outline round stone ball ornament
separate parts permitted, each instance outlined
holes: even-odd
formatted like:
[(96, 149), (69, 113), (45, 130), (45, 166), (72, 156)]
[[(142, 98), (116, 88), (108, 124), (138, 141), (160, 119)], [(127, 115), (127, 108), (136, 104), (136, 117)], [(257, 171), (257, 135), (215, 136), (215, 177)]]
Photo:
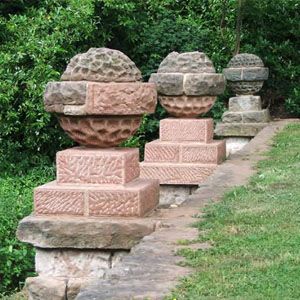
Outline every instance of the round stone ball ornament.
[(225, 76), (228, 84), (232, 91), (238, 95), (251, 95), (256, 93), (260, 91), (263, 85), (263, 82), (268, 79), (268, 75), (269, 71), (268, 68), (264, 67), (263, 61), (257, 56), (253, 54), (243, 53), (234, 56), (228, 63), (228, 67), (223, 70)]
[(225, 88), (225, 79), (223, 74), (217, 74), (211, 61), (204, 53), (196, 51), (183, 53), (172, 52), (162, 61), (157, 72), (151, 75), (149, 82), (153, 82), (156, 84), (159, 97), (158, 98), (161, 104), (168, 112), (172, 116), (183, 118), (192, 118), (207, 113), (212, 107), (216, 99), (216, 96), (223, 93)]
[(139, 128), (143, 114), (148, 113), (153, 113), (155, 109), (157, 98), (156, 88), (154, 83), (145, 83), (141, 82), (141, 74), (135, 64), (126, 55), (119, 51), (106, 48), (91, 48), (86, 53), (78, 54), (72, 58), (61, 78), (62, 81), (48, 83), (46, 89), (44, 96), (44, 102), (46, 111), (56, 113), (61, 126), (68, 135), (75, 141), (82, 145), (93, 147), (99, 147), (104, 148), (116, 146), (130, 137)]

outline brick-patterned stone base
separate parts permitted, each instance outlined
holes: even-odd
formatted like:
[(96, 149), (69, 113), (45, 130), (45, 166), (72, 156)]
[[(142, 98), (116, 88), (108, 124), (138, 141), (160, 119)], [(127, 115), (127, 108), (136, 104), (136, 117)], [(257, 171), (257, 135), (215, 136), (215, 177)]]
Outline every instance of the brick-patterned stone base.
[(217, 164), (180, 163), (164, 163), (143, 162), (141, 165), (141, 178), (148, 178), (159, 179), (160, 184), (175, 184), (196, 185), (204, 181), (207, 177), (211, 175), (216, 168)]
[(136, 216), (141, 217), (153, 210), (158, 203), (158, 180), (152, 180), (138, 179), (124, 185), (101, 185), (59, 184), (55, 181), (36, 188), (34, 194), (35, 211), (36, 215), (52, 214), (59, 215), (99, 216)]

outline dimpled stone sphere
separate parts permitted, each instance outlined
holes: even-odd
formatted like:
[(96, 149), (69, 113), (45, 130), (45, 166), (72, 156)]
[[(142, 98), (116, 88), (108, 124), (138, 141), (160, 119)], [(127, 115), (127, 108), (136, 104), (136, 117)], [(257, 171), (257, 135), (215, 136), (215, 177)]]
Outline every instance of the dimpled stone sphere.
[(101, 82), (132, 82), (141, 80), (141, 73), (133, 61), (132, 61), (124, 54), (120, 51), (106, 48), (91, 48), (86, 53), (78, 54), (72, 58), (61, 78), (64, 81), (79, 81), (83, 80)]
[(235, 55), (230, 61), (227, 68), (223, 70), (223, 72), (227, 80), (229, 88), (238, 95), (251, 95), (256, 93), (260, 91), (263, 85), (263, 83), (268, 77), (268, 68), (265, 68), (262, 60), (257, 56), (253, 54), (244, 53)]
[(142, 117), (146, 113), (154, 113), (157, 101), (157, 94), (155, 84), (141, 82), (141, 73), (134, 63), (124, 54), (117, 50), (102, 48), (92, 48), (85, 53), (79, 54), (72, 58), (61, 78), (62, 81), (48, 83), (44, 95), (45, 110), (56, 114), (63, 129), (72, 139), (81, 145), (92, 147), (97, 147), (104, 148), (116, 146), (127, 139), (134, 134), (139, 127)]
[(192, 118), (204, 114), (210, 110), (214, 103), (217, 95), (223, 93), (225, 86), (225, 80), (223, 74), (216, 74), (215, 69), (210, 59), (204, 53), (196, 51), (196, 52), (179, 53), (175, 52), (170, 53), (161, 63), (157, 72), (151, 75), (149, 82), (153, 82), (156, 84), (160, 103), (172, 116), (183, 118)]

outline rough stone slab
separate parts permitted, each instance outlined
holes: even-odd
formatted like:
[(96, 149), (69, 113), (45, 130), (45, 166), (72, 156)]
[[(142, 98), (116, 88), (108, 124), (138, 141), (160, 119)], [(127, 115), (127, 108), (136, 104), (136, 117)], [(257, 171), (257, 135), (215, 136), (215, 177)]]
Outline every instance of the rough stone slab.
[(180, 73), (153, 73), (150, 78), (149, 81), (155, 83), (157, 88), (157, 92), (160, 94), (165, 95), (182, 95), (183, 93), (183, 85), (184, 75)]
[(186, 185), (182, 186), (178, 185), (160, 185), (160, 194), (159, 205), (162, 207), (170, 206), (171, 205), (175, 205), (179, 206), (180, 205), (185, 201), (186, 201), (189, 196), (197, 189), (198, 185)]
[(42, 215), (46, 214), (51, 215), (74, 215), (97, 216), (136, 216), (141, 217), (152, 211), (158, 203), (158, 192), (159, 188), (157, 180), (151, 180), (137, 179), (125, 185), (94, 185), (72, 184), (59, 184), (55, 181), (43, 185), (35, 189), (34, 194), (34, 210), (37, 215)]
[(184, 78), (184, 82), (183, 86), (184, 92), (186, 95), (199, 96), (209, 96), (209, 95), (213, 96), (218, 95), (223, 93), (225, 89), (225, 79), (223, 74), (203, 73), (201, 74), (186, 74)]
[(225, 139), (226, 141), (226, 157), (240, 150), (244, 147), (250, 142), (251, 138), (247, 137), (230, 137)]
[(161, 184), (175, 184), (192, 185), (196, 185), (203, 182), (207, 177), (211, 175), (218, 166), (215, 164), (202, 164), (192, 163), (194, 164), (186, 163), (161, 163), (145, 162), (141, 162), (141, 178), (150, 179), (158, 179)]
[(218, 164), (222, 162), (225, 158), (226, 146), (224, 141), (213, 141), (209, 143), (193, 142), (169, 142), (156, 140), (146, 144), (145, 151), (144, 162), (167, 162), (200, 163), (209, 163)]
[(229, 99), (229, 111), (233, 112), (242, 111), (259, 111), (262, 109), (261, 104), (261, 96), (245, 95), (243, 96), (233, 97)]
[(223, 136), (240, 137), (238, 136), (245, 137), (252, 137), (254, 136), (265, 127), (269, 124), (267, 123), (218, 123), (215, 130), (215, 134), (218, 136)]
[(268, 77), (269, 72), (268, 68), (262, 67), (245, 67), (243, 68), (224, 68), (223, 72), (225, 76), (228, 81), (262, 81), (267, 79)]
[(47, 277), (37, 276), (39, 277), (30, 277), (26, 279), (25, 287), (27, 291), (29, 296), (29, 300), (62, 300), (66, 300), (66, 280), (62, 279)]
[(23, 219), (19, 224), (17, 231), (17, 235), (18, 239), (24, 242), (29, 243), (36, 247), (43, 248), (64, 248), (87, 249), (130, 249), (136, 244), (145, 236), (150, 234), (155, 230), (156, 222), (148, 218), (95, 218), (87, 217), (49, 216), (36, 216), (32, 215)]
[(223, 114), (222, 119), (223, 123), (266, 123), (270, 120), (270, 116), (269, 112), (266, 108), (265, 110), (257, 111), (252, 111), (234, 112), (228, 111)]
[(97, 114), (102, 115), (140, 115), (146, 113), (154, 113), (157, 100), (157, 95), (156, 88), (154, 83), (143, 83), (139, 82), (135, 83), (105, 83), (74, 81), (69, 82), (52, 82), (48, 83), (44, 97), (45, 109), (49, 112), (62, 113), (66, 115), (93, 115)]
[(168, 118), (160, 121), (160, 141), (191, 141), (204, 142), (208, 142), (212, 141), (213, 137), (213, 119), (182, 119)]
[(39, 276), (75, 278), (82, 277), (102, 278), (106, 269), (110, 269), (110, 261), (111, 253), (97, 250), (67, 249), (47, 249), (37, 248), (35, 258), (35, 269)]
[(56, 158), (57, 176), (57, 182), (60, 183), (96, 184), (124, 184), (129, 182), (138, 177), (140, 172), (139, 167), (139, 153), (138, 149), (128, 148), (100, 149), (80, 147), (73, 148), (57, 152)]

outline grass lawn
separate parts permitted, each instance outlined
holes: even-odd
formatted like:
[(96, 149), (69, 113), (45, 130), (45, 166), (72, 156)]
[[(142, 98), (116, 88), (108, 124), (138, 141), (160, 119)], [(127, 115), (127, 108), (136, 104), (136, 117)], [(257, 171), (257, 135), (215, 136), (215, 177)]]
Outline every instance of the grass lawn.
[(186, 257), (186, 263), (195, 268), (195, 273), (191, 276), (183, 279), (178, 287), (168, 299), (276, 299), (300, 299), (300, 124), (290, 124), (275, 137), (273, 147), (267, 154), (266, 159), (260, 162), (257, 167), (258, 171), (251, 179), (247, 186), (239, 187), (224, 195), (222, 202), (208, 205), (205, 210), (205, 219), (196, 223), (200, 233), (199, 241), (209, 241), (214, 247), (207, 250), (185, 250), (179, 253)]

